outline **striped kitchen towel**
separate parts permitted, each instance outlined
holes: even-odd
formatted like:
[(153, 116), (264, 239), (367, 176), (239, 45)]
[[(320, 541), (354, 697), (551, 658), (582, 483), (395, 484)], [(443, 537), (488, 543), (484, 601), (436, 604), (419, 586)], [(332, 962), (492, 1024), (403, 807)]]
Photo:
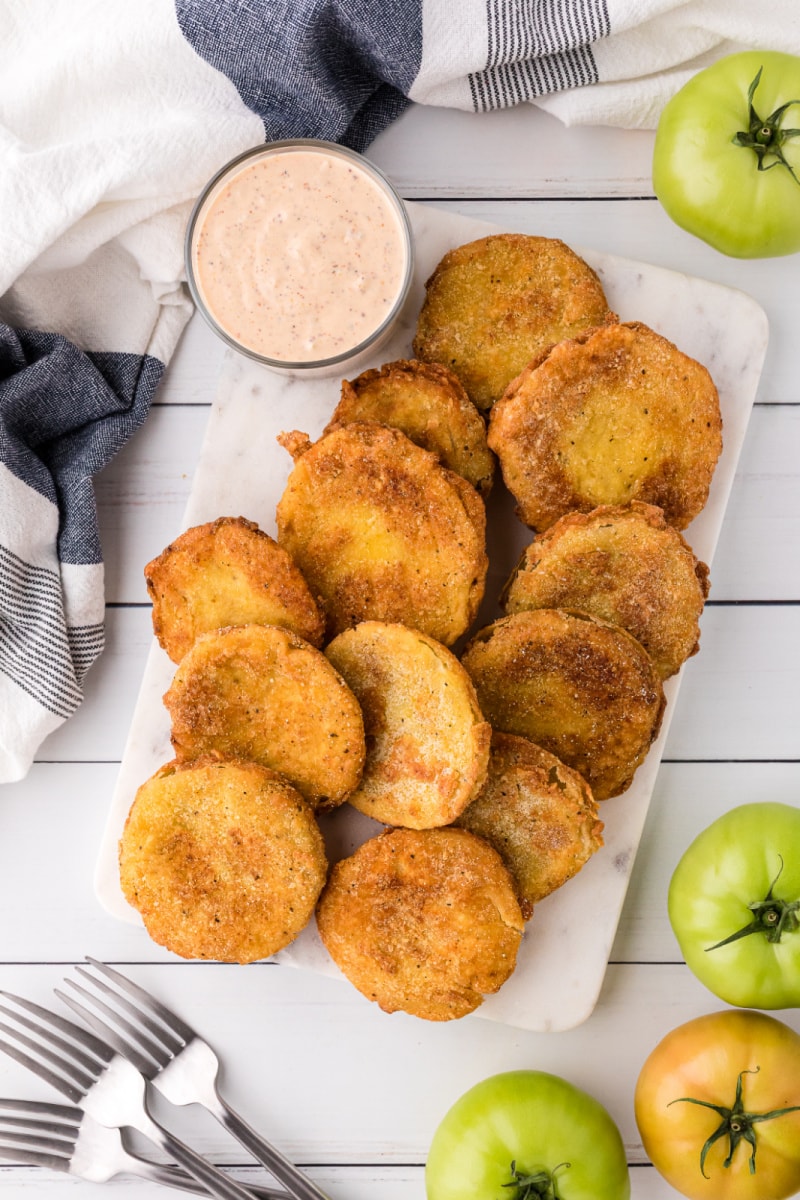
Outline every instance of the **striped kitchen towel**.
[(23, 777), (41, 743), (80, 704), (84, 675), (103, 646), (103, 565), (91, 481), (143, 421), (165, 366), (192, 311), (184, 279), (181, 244), (191, 203), (204, 183), (226, 160), (264, 139), (315, 135), (362, 149), (412, 102), (479, 111), (525, 102), (540, 104), (564, 120), (653, 128), (664, 102), (693, 72), (719, 55), (747, 46), (800, 52), (800, 4), (793, 0), (503, 0), (95, 0), (0, 0), (0, 783)]

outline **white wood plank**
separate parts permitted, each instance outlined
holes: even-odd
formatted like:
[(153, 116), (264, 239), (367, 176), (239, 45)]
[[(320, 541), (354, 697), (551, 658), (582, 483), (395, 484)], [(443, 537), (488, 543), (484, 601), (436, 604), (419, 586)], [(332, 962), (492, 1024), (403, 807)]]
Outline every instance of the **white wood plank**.
[[(335, 1200), (419, 1200), (424, 1196), (424, 1172), (422, 1167), (352, 1168), (309, 1168), (307, 1173)], [(53, 1175), (31, 1169), (0, 1167), (0, 1188), (6, 1196), (20, 1195), (27, 1200), (60, 1200), (60, 1196), (68, 1196), (70, 1200), (97, 1200), (98, 1192), (96, 1185), (74, 1181), (66, 1182)], [(632, 1200), (673, 1200), (678, 1194), (663, 1181), (651, 1167), (639, 1164), (632, 1169)], [(124, 1178), (114, 1182), (114, 1194), (125, 1200), (163, 1200), (167, 1194), (158, 1186)], [(230, 1173), (244, 1183), (265, 1183), (265, 1178), (259, 1171), (237, 1168)]]
[(672, 874), (681, 856), (698, 834), (724, 812), (739, 805), (767, 800), (797, 806), (800, 795), (800, 763), (662, 763), (634, 867), (610, 960), (614, 962), (680, 962), (682, 957), (669, 923), (667, 912), (667, 892)]
[[(684, 666), (685, 674), (664, 757), (683, 759), (800, 759), (800, 731), (795, 668), (800, 656), (800, 608), (796, 606), (709, 606), (702, 617), (701, 652)], [(118, 761), (121, 756), (151, 639), (151, 615), (148, 608), (120, 608), (107, 611), (107, 649), (87, 675), (84, 703), (74, 716), (44, 742), (37, 757), (41, 761)]]
[[(712, 593), (713, 600), (800, 599), (800, 556), (786, 552), (786, 547), (800, 544), (800, 490), (797, 465), (800, 461), (800, 406), (757, 406), (752, 415), (713, 566)], [(179, 533), (210, 409), (167, 405), (154, 408), (144, 427), (96, 481), (100, 528), (106, 566), (106, 596), (109, 603), (146, 603), (143, 566)]]
[(567, 130), (561, 122), (531, 105), (481, 114), (414, 106), (374, 141), (366, 154), (387, 172), (404, 195), (415, 198), (438, 196), (546, 197), (571, 196), (633, 196), (652, 195), (651, 165), (654, 136), (652, 132), (576, 126)]
[[(24, 897), (24, 918), (0, 924), (0, 962), (71, 962), (90, 951), (103, 959), (168, 962), (176, 959), (152, 943), (139, 928), (112, 919), (98, 903), (93, 892), (94, 867), (117, 771), (116, 764), (60, 764), (36, 763), (26, 781), (5, 788), (0, 816), (0, 876), (5, 896)], [(700, 830), (731, 806), (768, 799), (796, 805), (800, 794), (800, 763), (662, 763), (611, 957), (613, 962), (681, 962), (680, 953), (668, 923), (666, 901), (668, 882), (680, 856)]]
[[(557, 1073), (591, 1093), (606, 1106), (620, 1128), (629, 1162), (646, 1162), (633, 1116), (632, 1097), (636, 1078), (649, 1051), (672, 1028), (696, 1016), (723, 1007), (681, 965), (610, 966), (598, 1007), (586, 1023), (559, 1035), (526, 1033), (472, 1016), (444, 1024), (423, 1022), (402, 1014), (384, 1015), (344, 982), (281, 967), (178, 964), (128, 967), (126, 972), (173, 1007), (217, 1048), (224, 1065), (222, 1089), (237, 1109), (299, 1164), (422, 1164), (437, 1123), (457, 1097), (480, 1079), (505, 1069), (534, 1068)], [(177, 1132), (217, 1161), (242, 1163), (242, 1153), (210, 1118), (193, 1110), (161, 1109)], [(0, 986), (51, 1007), (59, 1007), (51, 992), (66, 973), (56, 966), (0, 966)], [(13, 1061), (0, 1058), (0, 1095), (45, 1098), (50, 1089)], [(782, 1012), (784, 1023), (800, 1032), (800, 1012)]]

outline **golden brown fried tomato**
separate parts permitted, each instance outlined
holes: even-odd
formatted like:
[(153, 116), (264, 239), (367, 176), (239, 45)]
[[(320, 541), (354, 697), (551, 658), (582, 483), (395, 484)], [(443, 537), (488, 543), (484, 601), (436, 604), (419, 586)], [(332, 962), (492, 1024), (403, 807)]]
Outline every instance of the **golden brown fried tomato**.
[(597, 274), (560, 240), (519, 234), (503, 234), (486, 237), (451, 250), (445, 255), (426, 284), (426, 294), (414, 342), (414, 353), (420, 359), (445, 365), (459, 377), (469, 396), (480, 409), (487, 411), (529, 361), (553, 344), (612, 318)]
[(445, 828), (432, 830), (392, 830), (366, 842), (350, 857), (335, 865), (317, 908), (317, 923), (322, 940), (340, 970), (360, 992), (388, 1012), (401, 1011), (436, 1022), (464, 1016), (479, 1006), (486, 994), (496, 992), (513, 971), (524, 925), (509, 875), (498, 854), (486, 843), (465, 830)]
[(485, 778), (491, 732), (480, 711), (472, 681), (458, 659), (437, 641), (407, 626), (366, 621), (334, 638), (324, 652), (361, 704), (364, 717), (367, 751), (364, 775), (348, 801), (360, 811), (385, 824), (419, 829), (449, 824), (465, 808)]
[(172, 720), (172, 742), (178, 759), (185, 762), (208, 752), (253, 761), (281, 772), (316, 809), (328, 809), (342, 803), (358, 784), (363, 767), (365, 751), (362, 712), (352, 692), (321, 652), (287, 630), (273, 626), (251, 625), (216, 631), (202, 636), (180, 663), (164, 701)]
[(583, 614), (552, 610), (534, 610), (502, 618), (475, 635), (461, 659), (474, 681), (481, 710), (495, 729), (528, 737), (585, 777), (598, 801), (625, 791), (659, 729), (664, 705), (662, 683), (653, 663), (641, 645), (623, 629)]
[(602, 845), (603, 822), (598, 819), (598, 808), (586, 781), (554, 756), (524, 737), (494, 732), (487, 781), (481, 792), (455, 823), (484, 838), (497, 850), (511, 874), (524, 917), (529, 920), (536, 904), (573, 877)]
[(587, 514), (571, 513), (561, 518), (529, 546), (504, 591), (504, 606), (507, 613), (539, 608), (580, 610), (625, 628), (647, 649), (663, 680), (676, 673), (684, 661), (699, 649), (699, 620), (709, 588), (707, 566), (696, 558), (681, 534), (665, 522), (662, 510), (633, 500), (628, 506), (602, 506)]
[(485, 509), (474, 488), (458, 475), (442, 467), (435, 456), (415, 445), (401, 431), (373, 423), (355, 423), (334, 429), (312, 446), (302, 434), (284, 435), (281, 440), (296, 460), (277, 510), (278, 541), (293, 557), (326, 611), (330, 637), (367, 619), (399, 622), (417, 628), (450, 646), (472, 623), (483, 593), (487, 563), (485, 548)]
[(223, 517), (211, 522), (188, 529), (144, 568), (148, 592), (153, 603), (153, 622), (155, 635), (172, 660), (178, 663), (201, 634), (223, 627), (256, 623), (284, 626), (318, 647), (322, 642), (324, 621), (303, 577), (286, 552), (256, 524), (244, 518)]
[(488, 442), (498, 455), (506, 485), (517, 500), (520, 519), (541, 532), (570, 510), (588, 511), (600, 505), (625, 503), (635, 499), (663, 508), (667, 522), (682, 530), (703, 509), (722, 446), (722, 425), (717, 391), (706, 368), (642, 323), (607, 325), (585, 336), (561, 343), (522, 372), (492, 411)]
[(184, 957), (243, 963), (269, 957), (293, 940), (310, 919), (326, 877), (327, 864), (322, 838), (310, 808), (290, 784), (278, 774), (252, 763), (203, 759), (193, 763), (165, 765), (138, 790), (120, 841), (120, 880), (127, 901), (140, 912), (148, 932), (155, 942)]
[(444, 367), (415, 360), (399, 360), (365, 372), (352, 381), (344, 380), (341, 386), (341, 399), (326, 432), (337, 425), (360, 421), (374, 421), (400, 429), (414, 442), (435, 454), (444, 466), (466, 478), (482, 496), (489, 493), (493, 480), (494, 458), (487, 446), (485, 423), (456, 376)]

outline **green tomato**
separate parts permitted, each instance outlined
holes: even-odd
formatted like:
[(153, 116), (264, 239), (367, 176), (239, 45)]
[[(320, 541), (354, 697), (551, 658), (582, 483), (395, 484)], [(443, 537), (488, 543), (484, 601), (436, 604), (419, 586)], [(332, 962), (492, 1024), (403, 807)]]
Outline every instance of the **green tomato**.
[(434, 1134), (426, 1166), (426, 1191), (428, 1200), (592, 1200), (629, 1200), (630, 1184), (623, 1144), (617, 1127), (605, 1109), (589, 1095), (559, 1077), (539, 1071), (521, 1070), (491, 1076), (467, 1091), (448, 1111)]
[(665, 106), (657, 128), (653, 164), (653, 182), (656, 195), (671, 218), (679, 225), (726, 254), (737, 257), (766, 257), (793, 253), (800, 247), (800, 57), (777, 52), (745, 52), (727, 56), (695, 75)]
[(800, 809), (786, 804), (765, 802), (742, 805), (729, 811), (704, 830), (689, 847), (673, 872), (668, 895), (669, 918), (688, 967), (711, 992), (730, 1004), (749, 1008), (772, 1009), (800, 1006)]

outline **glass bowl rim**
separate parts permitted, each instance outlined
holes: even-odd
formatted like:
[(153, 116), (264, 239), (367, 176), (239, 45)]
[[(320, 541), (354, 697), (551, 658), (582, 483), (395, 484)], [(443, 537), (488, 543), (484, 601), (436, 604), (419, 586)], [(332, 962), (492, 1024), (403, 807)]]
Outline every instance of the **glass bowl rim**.
[[(263, 364), (284, 371), (300, 373), (334, 366), (346, 362), (364, 352), (379, 339), (396, 318), (406, 300), (413, 276), (414, 262), (413, 231), (404, 201), (383, 171), (362, 154), (338, 143), (316, 138), (288, 138), (263, 143), (248, 149), (228, 160), (204, 185), (194, 204), (188, 220), (184, 242), (184, 259), (188, 287), (197, 309), (216, 334), (230, 347)], [(240, 343), (216, 320), (206, 305), (195, 277), (192, 254), (195, 230), (204, 205), (216, 187), (248, 160), (286, 150), (310, 150), (322, 151), (350, 160), (374, 180), (394, 205), (399, 220), (406, 259), (404, 277), (393, 305), (379, 325), (357, 344), (336, 355), (320, 359), (296, 361), (268, 356)]]

